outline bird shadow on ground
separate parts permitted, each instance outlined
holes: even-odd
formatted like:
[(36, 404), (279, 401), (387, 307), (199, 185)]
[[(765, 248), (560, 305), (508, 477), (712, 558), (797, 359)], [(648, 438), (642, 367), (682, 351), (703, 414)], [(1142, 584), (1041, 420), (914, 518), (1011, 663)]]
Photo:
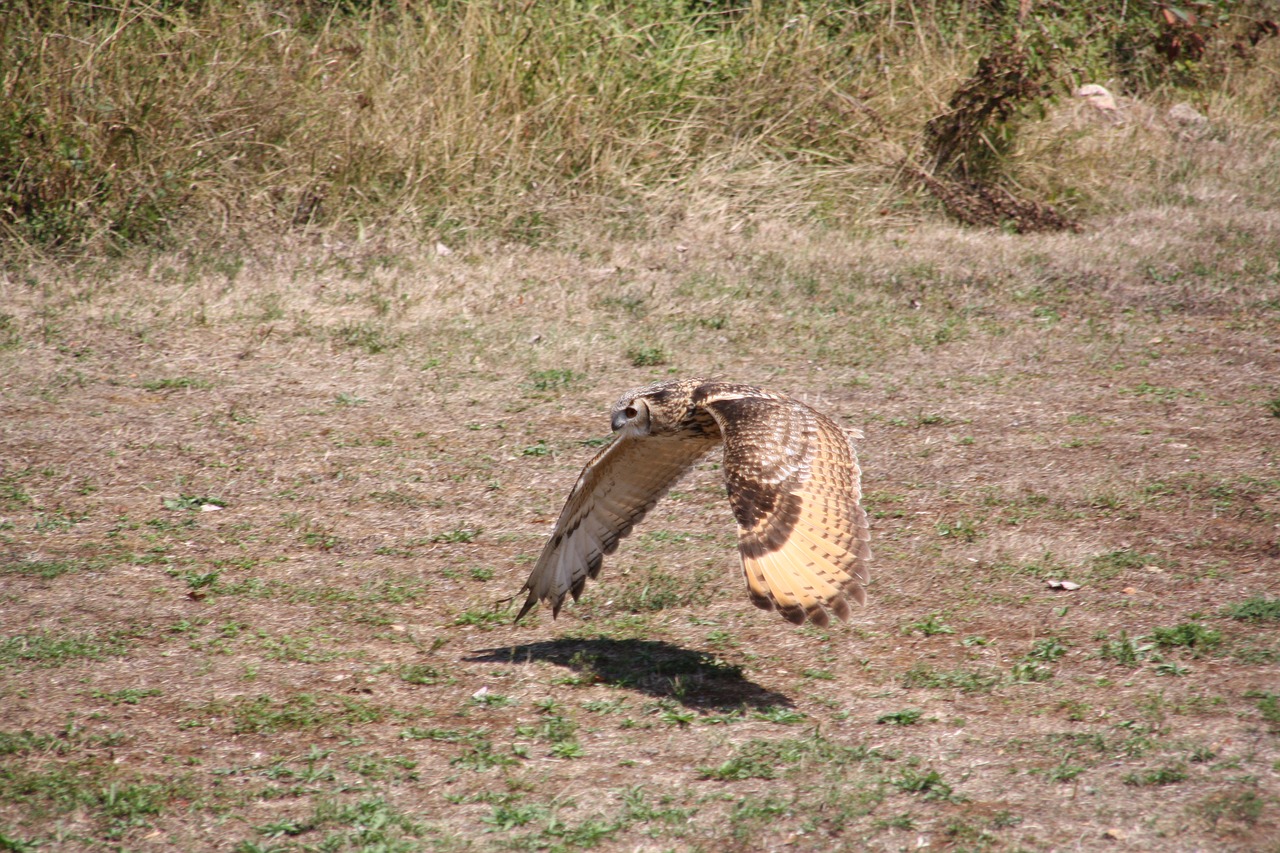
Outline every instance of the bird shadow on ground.
[(721, 660), (707, 653), (687, 649), (662, 641), (629, 639), (624, 640), (600, 637), (583, 639), (558, 639), (475, 651), (467, 662), (522, 663), (545, 661), (565, 667), (577, 673), (574, 684), (598, 683), (638, 690), (660, 699), (674, 700), (688, 707), (703, 710), (730, 710), (746, 706), (758, 709), (793, 706), (791, 700), (784, 695), (768, 690), (745, 677), (740, 666)]

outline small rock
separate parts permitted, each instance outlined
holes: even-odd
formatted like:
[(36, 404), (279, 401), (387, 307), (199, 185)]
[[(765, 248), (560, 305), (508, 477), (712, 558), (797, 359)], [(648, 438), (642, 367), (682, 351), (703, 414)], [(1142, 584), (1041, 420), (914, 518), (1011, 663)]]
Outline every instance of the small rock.
[(1179, 103), (1170, 108), (1166, 114), (1166, 122), (1174, 128), (1177, 134), (1184, 139), (1191, 140), (1201, 138), (1209, 129), (1209, 119), (1189, 105), (1184, 103)]
[(1167, 111), (1167, 117), (1170, 122), (1183, 125), (1203, 125), (1208, 123), (1208, 118), (1186, 103), (1177, 103)]
[(1118, 108), (1114, 96), (1105, 88), (1096, 84), (1086, 84), (1076, 89), (1074, 94), (1096, 109), (1103, 112), (1114, 112)]
[(1115, 828), (1105, 830), (1102, 837), (1112, 840), (1124, 840), (1128, 837), (1125, 832)]
[(1070, 591), (1078, 590), (1082, 587), (1078, 584), (1070, 581), (1060, 580), (1050, 580), (1046, 582), (1047, 586), (1053, 589), (1060, 589)]
[(1124, 124), (1127, 118), (1128, 109), (1123, 108), (1114, 95), (1105, 88), (1096, 84), (1087, 84), (1076, 89), (1073, 94), (1093, 109), (1089, 112), (1093, 118), (1107, 124), (1116, 125)]

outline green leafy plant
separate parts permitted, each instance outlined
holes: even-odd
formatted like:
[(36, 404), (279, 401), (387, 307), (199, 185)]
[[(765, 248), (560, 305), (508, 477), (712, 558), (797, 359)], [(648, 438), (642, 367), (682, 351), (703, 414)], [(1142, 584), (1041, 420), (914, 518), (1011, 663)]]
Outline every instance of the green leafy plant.
[(942, 635), (955, 633), (955, 629), (939, 621), (936, 614), (931, 614), (924, 619), (905, 626), (902, 630), (904, 634), (918, 632), (926, 636)]
[(1170, 628), (1154, 628), (1149, 638), (1159, 648), (1187, 648), (1199, 654), (1207, 653), (1222, 644), (1222, 632), (1207, 628), (1198, 622), (1185, 622)]
[(1099, 648), (1099, 658), (1111, 660), (1125, 667), (1136, 667), (1144, 660), (1148, 658), (1153, 647), (1151, 644), (1141, 642), (1134, 638), (1129, 637), (1126, 631), (1121, 631), (1119, 637), (1106, 640)]
[(1280, 622), (1280, 598), (1270, 598), (1263, 595), (1259, 595), (1238, 603), (1227, 606), (1224, 611), (1226, 615), (1235, 620), (1249, 622)]
[(923, 712), (918, 709), (908, 708), (896, 712), (892, 712), (881, 715), (875, 721), (880, 724), (891, 724), (901, 726), (907, 726), (914, 725), (922, 716)]

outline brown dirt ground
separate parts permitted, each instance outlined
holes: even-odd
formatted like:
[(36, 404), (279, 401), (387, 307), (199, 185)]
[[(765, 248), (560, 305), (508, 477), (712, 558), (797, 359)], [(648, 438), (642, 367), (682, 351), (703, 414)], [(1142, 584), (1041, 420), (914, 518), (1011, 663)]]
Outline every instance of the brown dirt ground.
[[(1150, 211), (1092, 224), (1083, 234), (1023, 237), (928, 227), (857, 236), (763, 226), (741, 234), (689, 233), (667, 242), (550, 248), (475, 246), (441, 256), (404, 246), (303, 244), (246, 258), (214, 251), (12, 272), (3, 280), (0, 423), (0, 837), (49, 849), (1280, 850), (1280, 646), (1276, 622), (1233, 620), (1223, 608), (1280, 592), (1280, 219), (1224, 202), (1209, 221), (1203, 208)], [(517, 592), (617, 393), (656, 377), (711, 373), (802, 396), (867, 434), (860, 446), (876, 551), (869, 606), (832, 630), (797, 629), (747, 604), (732, 548), (734, 534), (713, 458), (676, 488), (556, 623), (542, 612), (514, 627), (499, 601)], [(1153, 631), (1193, 622), (1222, 636), (1217, 646), (1148, 648)], [(1135, 641), (1131, 666), (1100, 653), (1122, 635)], [(876, 720), (907, 708), (921, 711), (914, 726)]]

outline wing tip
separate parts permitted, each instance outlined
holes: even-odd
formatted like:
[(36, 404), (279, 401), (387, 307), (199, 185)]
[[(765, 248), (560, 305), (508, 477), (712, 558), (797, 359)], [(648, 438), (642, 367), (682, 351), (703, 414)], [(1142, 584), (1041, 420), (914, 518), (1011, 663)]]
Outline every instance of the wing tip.
[(851, 601), (865, 607), (867, 598), (864, 585), (855, 579), (850, 579), (829, 597), (812, 599), (807, 603), (784, 604), (770, 594), (759, 593), (748, 585), (749, 600), (755, 607), (767, 611), (775, 611), (791, 624), (798, 626), (811, 622), (816, 628), (830, 628), (833, 614), (839, 622), (849, 622), (852, 617)]
[(785, 620), (794, 625), (799, 626), (803, 625), (808, 618), (811, 618), (811, 612), (802, 606), (796, 605), (786, 607), (778, 606), (777, 609), (779, 613)]
[(807, 612), (808, 620), (813, 623), (815, 627), (826, 629), (830, 624), (830, 615), (824, 606), (818, 606)]
[(514, 619), (512, 624), (516, 624), (520, 622), (523, 617), (537, 604), (537, 596), (531, 591), (521, 609)]
[[(524, 616), (528, 613), (540, 602), (536, 592), (530, 591), (529, 595), (519, 612), (513, 620), (513, 624), (519, 623)], [(566, 595), (562, 594), (557, 597), (550, 595), (545, 596), (543, 600), (549, 601), (551, 605), (552, 619), (557, 619)], [(577, 594), (573, 597), (577, 600)]]

